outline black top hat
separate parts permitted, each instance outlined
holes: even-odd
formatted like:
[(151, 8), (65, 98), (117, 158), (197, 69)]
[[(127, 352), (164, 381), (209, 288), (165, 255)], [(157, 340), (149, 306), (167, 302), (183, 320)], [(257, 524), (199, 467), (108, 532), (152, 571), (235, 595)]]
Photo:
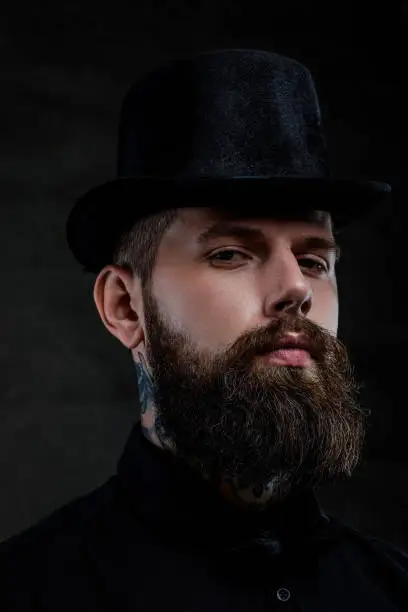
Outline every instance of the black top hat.
[(67, 220), (67, 241), (77, 260), (88, 270), (96, 273), (109, 264), (120, 235), (139, 219), (170, 207), (219, 206), (235, 209), (256, 207), (263, 215), (272, 217), (277, 210), (287, 206), (307, 207), (331, 212), (337, 231), (381, 201), (391, 190), (389, 184), (331, 177), (329, 170), (318, 99), (311, 75), (303, 65), (291, 59), (266, 51), (233, 49), (205, 53), (170, 63), (147, 75), (130, 88), (123, 104), (119, 133), (118, 178), (92, 189), (77, 201)]

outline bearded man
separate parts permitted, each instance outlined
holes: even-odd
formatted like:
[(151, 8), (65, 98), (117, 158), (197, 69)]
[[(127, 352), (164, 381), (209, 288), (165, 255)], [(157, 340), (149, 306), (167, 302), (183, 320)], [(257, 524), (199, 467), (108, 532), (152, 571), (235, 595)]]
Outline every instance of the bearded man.
[(92, 493), (76, 500), (0, 546), (2, 611), (70, 612), (75, 610), (124, 612), (174, 610), (189, 612), (286, 610), (312, 612), (392, 611), (408, 609), (408, 556), (388, 543), (361, 534), (324, 513), (317, 499), (317, 489), (327, 483), (351, 476), (361, 457), (368, 416), (358, 401), (358, 387), (345, 345), (337, 337), (339, 307), (336, 274), (341, 229), (387, 198), (389, 185), (330, 176), (316, 90), (309, 70), (294, 60), (265, 51), (232, 49), (201, 54), (167, 64), (140, 79), (127, 93), (120, 121), (118, 178), (91, 190), (77, 202), (68, 219), (67, 236), (71, 250), (84, 268), (96, 274), (94, 300), (103, 325), (130, 351), (137, 371), (141, 417), (133, 429), (115, 475)]

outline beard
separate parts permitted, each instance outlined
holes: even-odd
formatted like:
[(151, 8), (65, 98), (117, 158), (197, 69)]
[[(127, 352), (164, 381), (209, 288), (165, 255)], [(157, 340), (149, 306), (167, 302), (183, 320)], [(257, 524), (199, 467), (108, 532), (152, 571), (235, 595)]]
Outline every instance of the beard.
[[(153, 401), (155, 409), (155, 430), (162, 445), (187, 463), (203, 477), (221, 489), (230, 482), (234, 490), (247, 490), (260, 499), (268, 491), (268, 499), (279, 501), (293, 492), (327, 483), (341, 477), (350, 477), (359, 461), (365, 435), (366, 413), (360, 406), (357, 399), (360, 386), (356, 381), (346, 347), (330, 333), (307, 319), (297, 316), (283, 316), (266, 328), (252, 330), (242, 335), (225, 351), (216, 354), (204, 351), (192, 343), (188, 336), (175, 329), (161, 312), (150, 290), (146, 289), (144, 295), (147, 338), (146, 353), (153, 377)], [(310, 367), (261, 364), (257, 356), (288, 332), (301, 332), (309, 340), (314, 350)]]

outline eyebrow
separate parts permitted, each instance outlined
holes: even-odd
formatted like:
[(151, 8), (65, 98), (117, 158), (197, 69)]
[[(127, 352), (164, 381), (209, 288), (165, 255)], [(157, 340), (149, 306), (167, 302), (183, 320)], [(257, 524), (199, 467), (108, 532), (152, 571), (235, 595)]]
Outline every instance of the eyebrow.
[[(253, 243), (260, 244), (264, 246), (268, 246), (268, 239), (261, 229), (248, 226), (239, 225), (229, 222), (221, 221), (215, 223), (199, 234), (197, 241), (199, 245), (205, 245), (213, 239), (228, 236), (246, 240)], [(336, 257), (336, 263), (340, 258), (340, 254), (341, 250), (339, 245), (334, 238), (320, 236), (309, 234), (311, 235), (302, 236), (301, 241), (305, 248), (326, 250), (334, 252)]]

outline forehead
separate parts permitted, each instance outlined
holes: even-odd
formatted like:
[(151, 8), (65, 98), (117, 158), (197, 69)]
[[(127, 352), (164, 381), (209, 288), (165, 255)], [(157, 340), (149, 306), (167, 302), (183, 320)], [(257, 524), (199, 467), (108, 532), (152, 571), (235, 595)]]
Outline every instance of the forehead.
[(191, 229), (196, 228), (198, 231), (217, 221), (235, 221), (233, 222), (248, 221), (257, 222), (266, 225), (276, 222), (308, 223), (324, 230), (332, 231), (332, 220), (329, 212), (320, 210), (290, 207), (285, 210), (282, 208), (273, 212), (269, 215), (265, 215), (265, 208), (257, 210), (256, 207), (251, 206), (244, 209), (210, 208), (191, 207), (179, 209), (179, 220), (183, 225), (187, 225)]

